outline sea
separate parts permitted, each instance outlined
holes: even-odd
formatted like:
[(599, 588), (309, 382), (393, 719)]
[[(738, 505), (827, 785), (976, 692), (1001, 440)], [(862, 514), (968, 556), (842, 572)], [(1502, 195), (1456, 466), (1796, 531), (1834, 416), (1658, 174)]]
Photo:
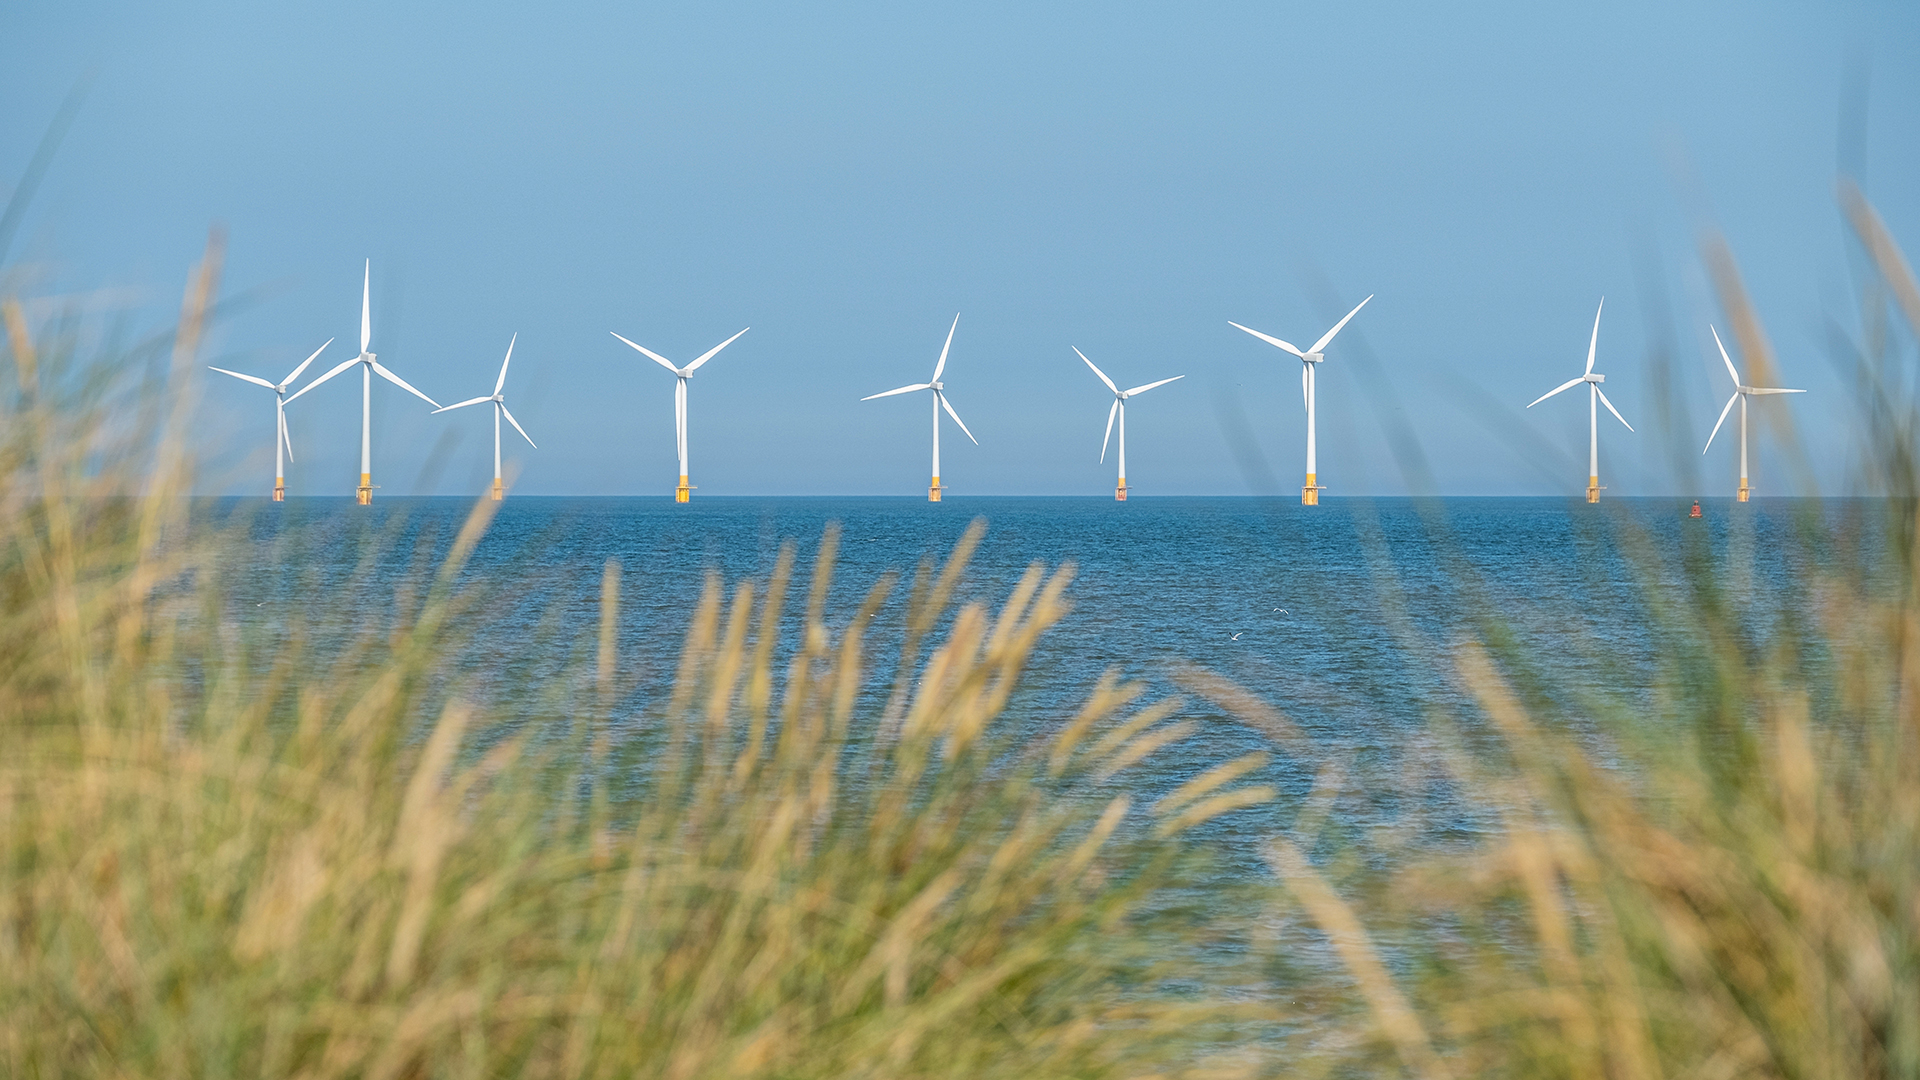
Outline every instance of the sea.
[[(679, 657), (688, 619), (709, 579), (765, 582), (784, 544), (795, 546), (794, 608), (802, 606), (823, 533), (841, 531), (826, 621), (843, 629), (876, 582), (899, 579), (872, 625), (876, 655), (896, 641), (915, 568), (943, 563), (971, 521), (987, 527), (954, 599), (997, 609), (1030, 565), (1071, 572), (1071, 613), (1044, 638), (1009, 712), (1018, 724), (1041, 725), (1069, 719), (1106, 670), (1147, 685), (1146, 701), (1178, 696), (1200, 731), (1131, 778), (1147, 800), (1205, 768), (1256, 748), (1274, 754), (1263, 777), (1283, 798), (1210, 825), (1215, 839), (1243, 853), (1296, 815), (1317, 785), (1339, 775), (1357, 828), (1412, 822), (1434, 835), (1470, 834), (1482, 825), (1446, 763), (1486, 734), (1473, 694), (1457, 674), (1460, 651), (1470, 641), (1498, 642), (1541, 721), (1603, 739), (1612, 720), (1658, 718), (1662, 686), (1687, 675), (1674, 659), (1695, 645), (1703, 605), (1758, 654), (1784, 634), (1804, 634), (1822, 601), (1821, 576), (1858, 531), (1859, 505), (1842, 500), (1700, 500), (1661, 499), (1457, 498), (1330, 498), (1313, 508), (1285, 498), (952, 498), (934, 505), (915, 498), (607, 498), (508, 497), (459, 576), (478, 598), (462, 615), (461, 693), (481, 704), (522, 700), (591, 657), (603, 571), (611, 561), (621, 575), (617, 658), (628, 686), (621, 721), (637, 727), (656, 714)], [(466, 499), (390, 498), (362, 508), (345, 499), (213, 502), (206, 514), (242, 535), (217, 573), (232, 616), (264, 664), (278, 638), (342, 643), (414, 611), (475, 504)], [(1226, 677), (1271, 705), (1306, 736), (1284, 747), (1187, 690), (1180, 674), (1197, 666)], [(866, 707), (877, 708), (894, 676), (888, 659), (871, 673)]]

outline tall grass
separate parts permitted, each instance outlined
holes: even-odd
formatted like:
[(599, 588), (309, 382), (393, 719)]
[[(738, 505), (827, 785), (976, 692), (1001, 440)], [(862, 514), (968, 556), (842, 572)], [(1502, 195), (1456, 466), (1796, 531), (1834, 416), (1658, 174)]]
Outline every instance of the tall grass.
[[(1842, 370), (1858, 380), (1865, 501), (1845, 515), (1803, 505), (1787, 558), (1811, 603), (1751, 596), (1697, 529), (1665, 553), (1621, 517), (1613, 539), (1633, 555), (1661, 664), (1651, 687), (1567, 687), (1553, 659), (1527, 647), (1462, 573), (1463, 595), (1479, 605), (1478, 632), (1438, 657), (1473, 708), (1434, 720), (1455, 792), (1488, 825), (1462, 842), (1350, 847), (1316, 865), (1311, 826), (1277, 836), (1268, 850), (1286, 913), (1327, 937), (1339, 960), (1320, 1015), (1346, 1038), (1320, 1042), (1326, 1068), (1425, 1076), (1704, 1077), (1884, 1077), (1920, 1075), (1920, 562), (1913, 385), (1883, 316), (1889, 297), (1912, 333), (1920, 330), (1920, 290), (1893, 240), (1859, 192), (1843, 184), (1841, 204), (1868, 257), (1860, 337), (1845, 340)], [(1725, 246), (1709, 236), (1705, 256), (1745, 356), (1765, 372), (1771, 351)]]
[[(911, 586), (900, 655), (869, 656), (867, 629), (896, 582), (869, 583), (864, 605), (841, 627), (826, 623), (836, 535), (829, 533), (806, 580), (788, 547), (766, 581), (708, 582), (664, 705), (614, 724), (629, 681), (618, 646), (620, 567), (605, 568), (597, 633), (581, 665), (487, 711), (448, 688), (479, 593), (457, 583), (494, 506), (479, 502), (420, 601), (341, 649), (312, 611), (266, 649), (253, 644), (220, 595), (220, 562), (245, 535), (188, 519), (183, 387), (128, 386), (73, 359), (81, 336), (54, 320), (37, 334), (18, 303), (4, 305), (13, 378), (0, 509), (0, 1073), (11, 1076), (939, 1076), (1172, 1074), (1244, 1054), (1231, 1035), (1262, 1013), (1226, 999), (1221, 967), (1201, 955), (1221, 931), (1188, 912), (1177, 894), (1193, 859), (1182, 833), (1213, 815), (1272, 797), (1233, 762), (1146, 806), (1128, 785), (1143, 759), (1194, 734), (1169, 701), (1141, 707), (1142, 686), (1107, 678), (1074, 716), (1010, 717), (1007, 702), (1040, 638), (1066, 614), (1071, 569), (1032, 568), (996, 611), (951, 600), (981, 527)], [(190, 283), (171, 363), (189, 373), (219, 275), (215, 246)]]
[[(621, 567), (604, 567), (597, 623), (529, 644), (577, 660), (523, 693), (485, 702), (461, 696), (465, 626), (486, 597), (461, 574), (494, 509), (480, 502), (418, 598), (341, 643), (352, 609), (309, 609), (263, 648), (221, 593), (222, 568), (246, 535), (188, 515), (190, 372), (218, 289), (219, 245), (193, 273), (161, 379), (83, 360), (85, 326), (0, 301), (12, 379), (0, 431), (0, 1070), (11, 1076), (1337, 1076), (1818, 1077), (1920, 1075), (1920, 625), (1915, 408), (1883, 312), (1920, 331), (1920, 287), (1871, 207), (1849, 188), (1841, 199), (1871, 268), (1863, 330), (1845, 351), (1861, 389), (1865, 502), (1849, 522), (1808, 513), (1792, 543), (1813, 604), (1756, 610), (1703, 541), (1664, 550), (1619, 519), (1612, 540), (1635, 558), (1662, 663), (1653, 684), (1619, 697), (1567, 685), (1553, 658), (1529, 650), (1461, 563), (1454, 581), (1478, 611), (1475, 634), (1434, 655), (1468, 705), (1431, 721), (1453, 813), (1479, 829), (1339, 829), (1342, 800), (1367, 799), (1365, 773), (1314, 745), (1262, 691), (1189, 669), (1181, 681), (1321, 779), (1264, 846), (1271, 878), (1222, 893), (1191, 830), (1220, 814), (1276, 800), (1261, 752), (1219, 763), (1151, 800), (1134, 787), (1143, 764), (1201, 731), (1183, 706), (1108, 675), (1073, 716), (1013, 707), (1021, 675), (1067, 610), (1071, 568), (1033, 567), (996, 609), (954, 601), (980, 527), (889, 605), (896, 579), (869, 582), (852, 617), (831, 625), (835, 532), (803, 575), (789, 546), (764, 580), (710, 581), (692, 611), (678, 670), (636, 717), (632, 661), (619, 648)], [(1764, 372), (1769, 346), (1723, 246), (1706, 252), (1743, 353)]]

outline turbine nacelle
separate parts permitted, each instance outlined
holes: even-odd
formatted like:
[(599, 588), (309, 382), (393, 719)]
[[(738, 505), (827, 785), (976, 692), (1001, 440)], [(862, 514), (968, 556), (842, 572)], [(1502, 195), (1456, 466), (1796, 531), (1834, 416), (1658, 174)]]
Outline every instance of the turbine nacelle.
[(1301, 354), (1300, 359), (1307, 363), (1319, 363), (1324, 361), (1324, 354), (1319, 352), (1308, 352)]
[(1595, 384), (1601, 384), (1605, 382), (1606, 376), (1602, 374), (1588, 374), (1583, 377), (1582, 381)]

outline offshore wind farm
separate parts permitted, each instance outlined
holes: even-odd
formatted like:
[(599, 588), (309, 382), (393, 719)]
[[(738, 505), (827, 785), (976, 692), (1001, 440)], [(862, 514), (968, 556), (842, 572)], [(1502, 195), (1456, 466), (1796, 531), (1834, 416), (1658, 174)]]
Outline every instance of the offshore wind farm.
[[(380, 364), (371, 350), (371, 276), (369, 259), (363, 268), (360, 352), (288, 395), (289, 390), (332, 340), (320, 346), (278, 383), (211, 364), (210, 369), (276, 392), (274, 502), (284, 501), (287, 491), (284, 468), (293, 448), (285, 417), (288, 404), (358, 364), (362, 370), (361, 466), (355, 501), (368, 506), (373, 493), (371, 383), (375, 374), (432, 405), (432, 416), (485, 403), (493, 406), (492, 482), (486, 493), (494, 502), (505, 498), (499, 421), (504, 418), (532, 449), (538, 446), (505, 404), (504, 388), (518, 334), (512, 335), (491, 393), (444, 407)], [(1317, 368), (1325, 359), (1325, 349), (1374, 297), (1371, 293), (1304, 350), (1285, 340), (1229, 320), (1228, 325), (1300, 359), (1305, 442), (1305, 476), (1300, 499), (1302, 506), (1318, 506), (1322, 490), (1318, 461)], [(691, 503), (688, 386), (694, 373), (748, 332), (745, 327), (682, 366), (614, 331), (611, 336), (663, 367), (675, 377), (672, 433), (678, 462), (678, 482), (671, 492), (676, 503)], [(1630, 432), (1634, 430), (1601, 388), (1607, 375), (1595, 372), (1599, 333), (1605, 306), (1604, 297), (1595, 312), (1583, 374), (1548, 391), (1524, 406), (1528, 409), (1582, 384), (1589, 392), (1588, 460), (1585, 502), (1600, 502), (1598, 409), (1603, 406)], [(928, 380), (861, 397), (862, 402), (924, 391), (931, 392), (931, 463), (927, 502), (942, 502), (940, 431), (943, 411), (976, 446), (978, 442), (948, 399), (944, 379), (959, 320), (955, 315)], [(1126, 404), (1134, 397), (1186, 377), (1177, 375), (1123, 390), (1077, 346), (1069, 347), (1112, 395), (1098, 460), (1104, 462), (1118, 425), (1116, 502), (1127, 502)], [(1806, 392), (1802, 390), (1746, 386), (1714, 327), (1708, 331), (1736, 388), (1716, 419), (1702, 453), (1706, 453), (1736, 403), (1739, 407), (1739, 480), (1735, 501), (1748, 502), (1748, 398)]]

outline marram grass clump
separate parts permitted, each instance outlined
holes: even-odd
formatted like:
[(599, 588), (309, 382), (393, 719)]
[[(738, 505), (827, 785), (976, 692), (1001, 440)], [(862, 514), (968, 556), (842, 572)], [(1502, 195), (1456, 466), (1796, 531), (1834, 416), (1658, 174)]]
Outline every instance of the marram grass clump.
[[(1317, 1063), (1338, 1073), (1650, 1080), (1663, 1077), (1920, 1077), (1920, 573), (1920, 426), (1888, 308), (1920, 337), (1920, 287), (1878, 217), (1851, 186), (1842, 185), (1842, 205), (1868, 256), (1861, 334), (1841, 366), (1859, 382), (1864, 499), (1847, 504), (1802, 503), (1795, 530), (1779, 539), (1805, 600), (1746, 587), (1736, 548), (1717, 556), (1697, 529), (1675, 551), (1653, 544), (1624, 516), (1612, 523), (1613, 541), (1634, 559), (1659, 660), (1652, 686), (1568, 685), (1555, 657), (1521, 647), (1502, 616), (1481, 600), (1478, 634), (1434, 655), (1471, 709), (1432, 723), (1445, 774), (1480, 825), (1466, 839), (1439, 844), (1417, 827), (1314, 863), (1311, 825), (1275, 838), (1269, 851), (1286, 913), (1326, 935), (1340, 969), (1312, 971)], [(1748, 362), (1764, 372), (1771, 353), (1724, 245), (1710, 238), (1706, 258)], [(1331, 773), (1319, 800), (1339, 792), (1339, 774)], [(1478, 594), (1464, 573), (1459, 583), (1468, 603)]]
[[(1130, 1076), (1216, 1068), (1261, 1010), (1224, 1000), (1200, 947), (1222, 933), (1167, 899), (1190, 861), (1184, 830), (1217, 814), (1272, 797), (1232, 762), (1148, 807), (1128, 785), (1144, 758), (1194, 732), (1169, 702), (1136, 709), (1141, 686), (1103, 680), (1077, 715), (1016, 723), (1006, 704), (1038, 642), (1065, 613), (1069, 572), (1033, 568), (996, 611), (950, 601), (980, 529), (971, 528), (939, 574), (923, 573), (906, 606), (905, 656), (870, 657), (865, 634), (894, 582), (878, 581), (844, 627), (824, 621), (836, 537), (829, 533), (803, 586), (788, 548), (767, 581), (708, 582), (665, 704), (619, 726), (618, 567), (605, 571), (597, 646), (577, 671), (489, 711), (446, 690), (474, 595), (454, 581), (487, 527), (492, 503), (480, 502), (418, 606), (325, 659), (296, 624), (273, 650), (251, 644), (222, 607), (216, 567), (242, 534), (189, 522), (175, 398), (166, 397), (143, 444), (106, 420), (120, 387), (57, 400), (43, 392), (50, 350), (7, 305), (11, 368), (0, 581), (0, 739), (0, 1071), (11, 1076)], [(217, 249), (195, 275), (174, 354), (175, 374), (188, 372), (218, 269)], [(901, 672), (895, 695), (869, 693), (875, 669)]]

